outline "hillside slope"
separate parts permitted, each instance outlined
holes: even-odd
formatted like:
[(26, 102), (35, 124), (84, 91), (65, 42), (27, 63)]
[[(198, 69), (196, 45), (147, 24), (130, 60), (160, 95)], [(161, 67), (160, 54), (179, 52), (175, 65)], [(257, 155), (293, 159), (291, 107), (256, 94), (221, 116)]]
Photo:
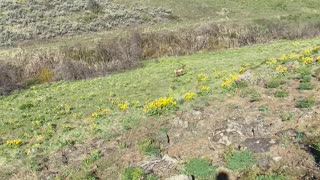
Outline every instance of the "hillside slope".
[[(145, 178), (149, 179), (166, 178), (180, 173), (206, 179), (211, 179), (218, 166), (228, 168), (234, 176), (239, 176), (246, 179), (268, 178), (272, 177), (285, 179), (300, 178), (305, 175), (310, 178), (319, 177), (318, 168), (320, 144), (319, 140), (319, 82), (320, 78), (319, 61), (319, 38), (310, 40), (287, 41), (208, 53), (201, 53), (190, 56), (155, 59), (145, 62), (145, 67), (100, 78), (70, 82), (60, 82), (34, 86), (26, 90), (18, 91), (9, 96), (0, 98), (0, 155), (0, 169), (1, 179), (29, 177), (56, 178), (116, 179), (120, 177), (124, 179)], [(176, 77), (174, 71), (185, 64), (184, 75)]]

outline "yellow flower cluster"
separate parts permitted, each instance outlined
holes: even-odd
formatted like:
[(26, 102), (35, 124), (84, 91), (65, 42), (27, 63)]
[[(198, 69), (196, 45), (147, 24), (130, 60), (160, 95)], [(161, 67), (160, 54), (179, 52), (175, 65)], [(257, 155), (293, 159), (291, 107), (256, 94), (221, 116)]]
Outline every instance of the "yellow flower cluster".
[(131, 105), (136, 106), (138, 106), (140, 103), (140, 101), (133, 101), (132, 100)]
[(96, 130), (97, 129), (97, 125), (94, 121), (90, 126), (92, 130)]
[(313, 62), (313, 58), (311, 57), (307, 57), (303, 58), (303, 63), (305, 64), (309, 64)]
[(306, 56), (310, 56), (313, 50), (312, 49), (308, 49), (306, 50), (305, 50), (303, 54)]
[(94, 118), (98, 118), (99, 116), (100, 115), (96, 112), (95, 112), (91, 114), (91, 117)]
[(129, 106), (128, 103), (126, 103), (120, 104), (122, 103), (118, 104), (119, 109), (123, 111), (127, 110), (128, 106)]
[(221, 85), (221, 87), (227, 87), (233, 84), (240, 76), (240, 74), (232, 74), (230, 75), (229, 76), (229, 77), (225, 79), (224, 80)]
[(19, 145), (23, 142), (19, 139), (14, 139), (16, 140), (8, 140), (6, 143), (6, 145)]
[(290, 59), (292, 59), (296, 58), (296, 55), (292, 53), (288, 55), (289, 60)]
[(284, 67), (280, 65), (276, 68), (276, 71), (279, 73), (286, 73), (288, 71), (287, 67)]
[(240, 67), (239, 72), (241, 74), (243, 74), (246, 70), (246, 68), (244, 67)]
[(318, 56), (316, 60), (318, 62), (320, 62), (320, 56)]
[(201, 91), (207, 92), (211, 90), (210, 89), (208, 86), (201, 86)]
[(99, 118), (99, 117), (107, 115), (110, 111), (109, 109), (99, 109), (99, 112), (95, 112), (91, 114), (91, 117), (94, 118)]
[(68, 130), (72, 129), (71, 125), (64, 125), (63, 128), (67, 130)]
[(276, 58), (272, 58), (270, 59), (266, 62), (269, 66), (273, 66), (273, 65), (277, 64), (277, 59)]
[(187, 100), (192, 100), (194, 98), (195, 94), (196, 93), (188, 93), (184, 94), (184, 99)]
[(148, 104), (147, 105), (144, 110), (144, 112), (153, 112), (153, 110), (156, 114), (159, 113), (160, 110), (164, 108), (168, 108), (171, 109), (169, 108), (174, 107), (178, 104), (177, 103), (173, 98), (174, 97), (170, 97), (166, 98), (162, 97)]
[(282, 56), (281, 54), (280, 60), (283, 61), (287, 60), (288, 59), (287, 55), (283, 54)]
[(198, 73), (198, 77), (202, 82), (206, 82), (210, 79), (209, 78), (206, 74), (200, 73), (199, 75)]

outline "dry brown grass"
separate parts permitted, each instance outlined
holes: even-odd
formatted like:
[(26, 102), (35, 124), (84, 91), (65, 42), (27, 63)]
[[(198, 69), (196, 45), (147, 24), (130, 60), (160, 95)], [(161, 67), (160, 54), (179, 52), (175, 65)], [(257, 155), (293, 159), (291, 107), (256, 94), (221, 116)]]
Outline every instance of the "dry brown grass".
[(297, 39), (317, 37), (320, 35), (320, 24), (292, 24), (281, 22), (272, 22), (265, 20), (261, 20), (253, 24), (246, 25), (226, 24), (210, 24), (193, 29), (180, 29), (176, 31), (167, 31), (143, 33), (134, 32), (130, 35), (109, 40), (101, 41), (92, 47), (80, 45), (62, 48), (58, 51), (40, 50), (28, 52), (24, 51), (19, 52), (15, 57), (6, 62), (1, 61), (0, 68), (0, 94), (19, 87), (27, 81), (36, 82), (47, 82), (61, 80), (75, 80), (107, 75), (112, 72), (135, 68), (141, 64), (141, 60), (146, 59), (168, 56), (177, 56), (191, 54), (203, 50), (216, 50), (226, 48), (231, 48), (245, 46), (260, 43), (266, 43), (274, 40), (285, 39)]

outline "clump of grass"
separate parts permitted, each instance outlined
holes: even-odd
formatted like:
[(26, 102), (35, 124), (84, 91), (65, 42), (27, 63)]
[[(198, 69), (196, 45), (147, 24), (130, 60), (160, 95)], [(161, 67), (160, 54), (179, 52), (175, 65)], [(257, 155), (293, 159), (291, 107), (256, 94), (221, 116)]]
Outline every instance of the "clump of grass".
[(160, 179), (156, 176), (150, 174), (146, 174), (141, 168), (135, 167), (130, 167), (126, 168), (122, 174), (121, 180), (142, 180), (140, 179), (149, 180), (158, 180)]
[(296, 107), (301, 108), (309, 108), (315, 105), (316, 103), (315, 97), (314, 96), (310, 96), (308, 97), (307, 97), (303, 99), (297, 101)]
[(284, 83), (284, 81), (278, 77), (274, 77), (268, 81), (266, 85), (266, 88), (276, 88), (280, 86), (280, 85)]
[(257, 175), (255, 179), (256, 180), (287, 180), (287, 178), (285, 176), (281, 175), (274, 174), (270, 174), (268, 175)]
[(245, 88), (249, 86), (248, 82), (246, 81), (237, 81), (233, 84), (234, 88)]
[(300, 83), (300, 84), (298, 89), (301, 90), (312, 90), (314, 86), (310, 83), (308, 82), (304, 82)]
[(275, 92), (275, 97), (280, 98), (288, 97), (289, 95), (289, 91), (285, 90), (279, 90)]
[(31, 108), (35, 106), (31, 103), (26, 103), (19, 106), (20, 111), (21, 110), (26, 110)]
[(311, 72), (310, 68), (306, 67), (302, 67), (298, 69), (297, 70), (298, 74), (299, 72), (300, 77), (308, 76), (312, 75), (312, 70)]
[(260, 106), (258, 109), (260, 110), (258, 111), (265, 112), (269, 111), (269, 107), (264, 105)]
[(312, 76), (310, 75), (304, 75), (300, 77), (300, 82), (305, 83), (310, 82), (312, 78)]
[(249, 95), (249, 101), (251, 102), (260, 101), (261, 99), (261, 94), (257, 91), (252, 91)]
[(227, 165), (225, 166), (228, 168), (232, 170), (242, 170), (248, 168), (249, 168), (257, 162), (250, 152), (246, 151), (232, 151), (234, 152), (230, 152), (226, 153), (224, 157)]
[(294, 119), (295, 115), (295, 113), (293, 112), (285, 112), (281, 114), (280, 117), (282, 121), (290, 121)]
[(156, 141), (150, 138), (148, 138), (144, 140), (139, 143), (139, 147), (140, 151), (144, 153), (145, 155), (152, 156), (156, 156), (160, 154), (161, 150), (160, 151), (160, 147), (156, 142)]
[(141, 168), (133, 167), (130, 167), (126, 168), (122, 174), (122, 175), (121, 179), (124, 180), (139, 180), (143, 177), (144, 173), (142, 169)]
[(261, 99), (261, 95), (257, 90), (253, 88), (248, 88), (250, 89), (246, 89), (243, 91), (241, 91), (240, 96), (243, 97), (248, 98), (250, 102), (260, 101)]
[(215, 176), (217, 167), (216, 166), (212, 166), (211, 162), (207, 159), (201, 158), (194, 158), (187, 162), (184, 168), (185, 168), (184, 171), (185, 174), (193, 176), (198, 179), (213, 179)]
[(102, 155), (101, 151), (99, 150), (94, 150), (87, 159), (84, 160), (84, 164), (89, 165), (100, 159), (101, 159)]

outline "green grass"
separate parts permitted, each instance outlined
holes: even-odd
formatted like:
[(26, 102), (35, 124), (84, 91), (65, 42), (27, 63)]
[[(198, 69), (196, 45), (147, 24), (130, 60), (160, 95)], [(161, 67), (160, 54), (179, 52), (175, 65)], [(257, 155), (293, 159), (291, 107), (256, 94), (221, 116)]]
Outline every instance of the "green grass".
[(190, 160), (185, 164), (183, 173), (187, 175), (193, 176), (197, 178), (198, 179), (204, 180), (207, 179), (213, 179), (215, 176), (217, 167), (216, 166), (212, 166), (210, 161), (208, 159), (196, 158), (195, 158)]
[(283, 80), (279, 77), (273, 77), (267, 82), (266, 87), (267, 88), (276, 88), (280, 86), (283, 82)]
[[(180, 98), (187, 92), (199, 92), (199, 85), (205, 85), (211, 88), (211, 93), (201, 96), (197, 95), (193, 101), (184, 102), (179, 108), (187, 107), (194, 103), (206, 105), (209, 98), (216, 97), (223, 100), (226, 92), (221, 87), (222, 79), (214, 78), (217, 71), (226, 71), (226, 74), (238, 72), (241, 65), (251, 63), (258, 64), (272, 57), (278, 57), (282, 54), (302, 50), (319, 44), (319, 39), (291, 41), (283, 41), (275, 43), (220, 51), (195, 54), (191, 56), (162, 58), (157, 61), (145, 61), (145, 67), (111, 75), (99, 78), (69, 82), (59, 82), (37, 85), (25, 90), (18, 91), (7, 97), (0, 97), (0, 135), (4, 142), (7, 140), (22, 139), (22, 144), (18, 146), (8, 146), (4, 144), (0, 144), (0, 152), (1, 156), (0, 169), (4, 171), (9, 171), (22, 167), (33, 169), (37, 167), (38, 152), (45, 154), (52, 154), (64, 147), (77, 143), (85, 143), (91, 139), (100, 138), (107, 140), (117, 136), (123, 131), (113, 131), (116, 129), (125, 131), (138, 125), (140, 120), (149, 117), (141, 110), (145, 102), (170, 95), (176, 98)], [(186, 74), (180, 77), (174, 77), (174, 70), (179, 67), (181, 63), (186, 64)], [(198, 73), (206, 73), (210, 78), (207, 82), (199, 82)], [(129, 103), (129, 108), (123, 111), (119, 109), (119, 103)]]
[(251, 155), (253, 154), (247, 151), (234, 151), (232, 152), (228, 152), (225, 156), (226, 167), (232, 170), (242, 170), (247, 168), (251, 168), (256, 162), (255, 158)]
[[(290, 1), (286, 0), (271, 0), (267, 1), (261, 0), (246, 0), (242, 1), (224, 0), (196, 0), (198, 1), (190, 0), (179, 1), (177, 0), (165, 0), (161, 1), (153, 0), (139, 0), (135, 1), (123, 0), (117, 0), (114, 2), (117, 2), (125, 4), (129, 4), (133, 6), (139, 3), (148, 6), (170, 8), (177, 15), (184, 19), (189, 19), (193, 20), (206, 19), (225, 20), (226, 16), (230, 19), (235, 19), (240, 20), (247, 19), (283, 16), (287, 16), (292, 15), (288, 18), (294, 19), (299, 17), (294, 17), (297, 15), (301, 16), (300, 18), (314, 18), (315, 14), (319, 14), (320, 1), (314, 0), (305, 1), (297, 0)], [(224, 14), (220, 12), (224, 8), (230, 12)]]
[(296, 106), (296, 107), (301, 108), (310, 108), (314, 106), (315, 106), (316, 102), (316, 100), (314, 96), (308, 96), (310, 97), (306, 97), (302, 99), (297, 101)]
[(140, 141), (138, 145), (140, 150), (143, 154), (150, 156), (155, 156), (159, 155), (161, 151), (159, 145), (157, 145), (156, 141), (150, 138), (146, 139), (141, 142)]
[(289, 91), (287, 90), (279, 90), (275, 92), (275, 97), (282, 98), (290, 96), (289, 95)]
[(298, 88), (300, 90), (312, 90), (314, 87), (311, 83), (307, 82), (301, 82)]

